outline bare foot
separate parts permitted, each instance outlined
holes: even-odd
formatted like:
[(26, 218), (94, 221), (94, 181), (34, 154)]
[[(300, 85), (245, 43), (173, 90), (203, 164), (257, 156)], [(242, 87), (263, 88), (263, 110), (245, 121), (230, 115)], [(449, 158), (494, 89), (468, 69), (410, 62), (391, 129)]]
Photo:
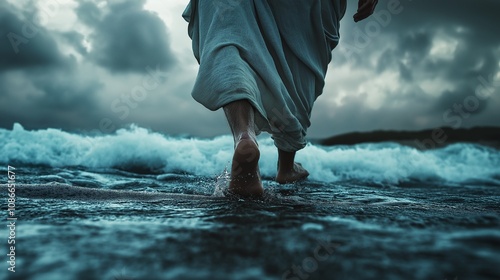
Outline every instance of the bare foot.
[(231, 172), (231, 179), (228, 191), (232, 194), (243, 197), (257, 197), (262, 196), (264, 191), (263, 189), (258, 163), (260, 157), (260, 153), (256, 141), (250, 137), (247, 133), (243, 133), (240, 137), (239, 141), (236, 143), (233, 158)]
[(293, 167), (287, 170), (287, 169), (278, 167), (278, 172), (275, 180), (279, 183), (281, 184), (285, 184), (292, 183), (302, 180), (308, 177), (309, 176), (309, 172), (305, 169), (304, 169), (300, 163), (297, 163), (295, 161)]

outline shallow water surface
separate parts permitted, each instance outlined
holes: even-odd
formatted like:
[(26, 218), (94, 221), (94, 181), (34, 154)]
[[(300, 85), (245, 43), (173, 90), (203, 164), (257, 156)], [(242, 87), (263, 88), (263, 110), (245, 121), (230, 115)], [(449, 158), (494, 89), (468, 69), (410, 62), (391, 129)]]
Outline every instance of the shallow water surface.
[(224, 196), (228, 180), (224, 167), (230, 162), (232, 146), (230, 136), (207, 140), (169, 138), (139, 129), (122, 131), (113, 136), (85, 136), (53, 130), (26, 131), (19, 127), (11, 131), (0, 130), (0, 151), (1, 173), (7, 182), (7, 163), (16, 168), (16, 273), (7, 272), (7, 231), (5, 226), (0, 231), (4, 245), (0, 246), (3, 257), (0, 279), (350, 279), (500, 279), (500, 151), (469, 144), (456, 144), (439, 150), (423, 151), (390, 143), (337, 147), (307, 146), (297, 157), (312, 174), (308, 180), (300, 184), (279, 186), (272, 181), (276, 166), (276, 152), (269, 140), (259, 141), (262, 154), (260, 165), (267, 194), (262, 200), (253, 201), (232, 199)]
[(110, 178), (119, 183), (93, 188), (99, 182), (86, 179), (91, 186), (80, 190), (61, 183), (18, 185), (17, 270), (9, 279), (197, 279), (202, 278), (225, 279), (333, 279), (374, 278), (397, 279), (496, 279), (500, 274), (495, 268), (500, 258), (499, 187), (485, 186), (453, 186), (410, 184), (395, 186), (369, 186), (350, 181), (333, 183), (306, 182), (299, 185), (280, 187), (266, 180), (267, 197), (260, 201), (236, 200), (212, 195), (218, 183), (209, 178), (181, 175), (158, 184), (153, 176), (116, 173), (91, 173), (79, 170), (35, 168), (28, 171), (41, 174), (55, 171), (61, 178), (66, 174), (94, 175), (98, 178)]

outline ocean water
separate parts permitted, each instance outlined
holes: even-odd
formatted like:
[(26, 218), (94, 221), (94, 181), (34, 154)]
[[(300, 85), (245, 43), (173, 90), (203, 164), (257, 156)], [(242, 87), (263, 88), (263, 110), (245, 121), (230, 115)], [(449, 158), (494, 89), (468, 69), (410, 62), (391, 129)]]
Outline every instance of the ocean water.
[[(4, 210), (8, 208), (8, 165), (15, 167), (15, 272), (10, 272), (8, 236), (13, 232), (6, 226), (0, 230), (1, 279), (355, 279), (500, 279), (500, 151), (476, 144), (458, 143), (439, 149), (423, 151), (393, 143), (327, 147), (311, 144), (297, 154), (297, 158), (311, 174), (308, 180), (297, 184), (279, 185), (273, 182), (276, 171), (277, 151), (268, 137), (259, 138), (261, 153), (260, 167), (267, 193), (262, 200), (240, 200), (224, 196), (233, 146), (231, 136), (202, 139), (168, 136), (133, 126), (110, 135), (86, 135), (51, 129), (30, 131), (17, 124), (10, 130), (0, 129), (0, 169)], [(9, 211), (3, 211), (6, 225)]]

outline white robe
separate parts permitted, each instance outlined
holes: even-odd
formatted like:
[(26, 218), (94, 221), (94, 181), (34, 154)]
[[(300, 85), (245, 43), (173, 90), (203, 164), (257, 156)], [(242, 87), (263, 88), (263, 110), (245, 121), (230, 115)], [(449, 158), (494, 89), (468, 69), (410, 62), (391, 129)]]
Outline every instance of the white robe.
[(339, 38), (339, 23), (345, 12), (346, 0), (191, 0), (183, 14), (184, 19), (189, 22), (188, 33), (192, 40), (193, 53), (200, 65), (198, 75), (192, 93), (193, 98), (211, 110), (216, 110), (233, 101), (244, 99), (248, 100), (256, 110), (255, 123), (257, 132), (266, 131), (271, 134), (277, 147), (285, 151), (293, 152), (303, 148), (306, 144), (306, 132), (310, 124), (311, 111), (315, 100), (323, 91), (325, 77), (332, 50), (337, 46)]

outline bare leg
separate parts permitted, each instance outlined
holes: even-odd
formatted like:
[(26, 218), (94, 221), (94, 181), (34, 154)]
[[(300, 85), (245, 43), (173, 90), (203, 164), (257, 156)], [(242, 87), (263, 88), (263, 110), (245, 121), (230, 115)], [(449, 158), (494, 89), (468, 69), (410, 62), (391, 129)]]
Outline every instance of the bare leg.
[(300, 163), (295, 163), (294, 160), (296, 152), (288, 152), (278, 149), (278, 170), (276, 178), (276, 181), (281, 184), (292, 183), (304, 179), (309, 175), (308, 171), (304, 169)]
[(251, 104), (245, 100), (240, 100), (228, 104), (223, 108), (234, 138), (235, 149), (232, 161), (231, 172), (231, 179), (229, 187), (229, 192), (236, 195), (248, 197), (253, 196), (262, 196), (263, 190), (261, 178), (258, 163), (260, 157), (260, 153), (256, 139), (254, 128), (254, 110)]

